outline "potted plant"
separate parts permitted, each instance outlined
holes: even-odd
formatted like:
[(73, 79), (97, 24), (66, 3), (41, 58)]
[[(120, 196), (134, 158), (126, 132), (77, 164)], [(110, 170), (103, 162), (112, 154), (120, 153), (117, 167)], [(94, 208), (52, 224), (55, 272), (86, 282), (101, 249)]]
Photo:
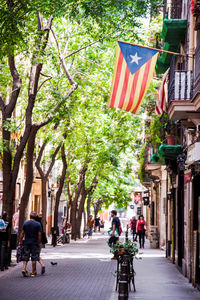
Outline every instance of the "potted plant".
[(120, 242), (116, 244), (111, 247), (110, 252), (114, 254), (115, 256), (118, 255), (128, 254), (129, 255), (133, 255), (133, 256), (137, 254), (138, 253), (138, 249), (136, 243), (134, 243), (129, 240), (129, 241), (124, 243), (120, 243)]
[(195, 18), (195, 25), (194, 30), (199, 30), (200, 28), (200, 1), (198, 0), (192, 0), (190, 6), (191, 4), (191, 11), (192, 13)]

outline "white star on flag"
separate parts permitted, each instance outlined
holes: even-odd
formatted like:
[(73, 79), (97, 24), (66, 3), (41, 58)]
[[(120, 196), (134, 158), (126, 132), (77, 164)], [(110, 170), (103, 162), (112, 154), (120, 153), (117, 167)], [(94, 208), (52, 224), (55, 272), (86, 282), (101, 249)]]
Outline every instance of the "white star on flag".
[(132, 59), (130, 63), (134, 63), (135, 62), (138, 66), (138, 62), (141, 58), (142, 60), (142, 57), (138, 57), (137, 51), (135, 55), (130, 55), (131, 59)]

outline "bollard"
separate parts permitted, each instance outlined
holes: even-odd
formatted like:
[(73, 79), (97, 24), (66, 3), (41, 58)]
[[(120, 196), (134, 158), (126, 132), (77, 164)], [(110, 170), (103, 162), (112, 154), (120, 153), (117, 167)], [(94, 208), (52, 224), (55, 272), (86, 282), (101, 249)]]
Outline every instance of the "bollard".
[(118, 296), (118, 300), (127, 300), (128, 298), (128, 279), (129, 271), (128, 273), (129, 265), (129, 256), (127, 255), (123, 255), (122, 258), (121, 270), (120, 275), (119, 283)]
[(128, 242), (128, 226), (127, 224), (127, 229), (125, 233), (125, 242)]
[(129, 282), (120, 280), (119, 283), (119, 287), (118, 300), (128, 300), (128, 283)]

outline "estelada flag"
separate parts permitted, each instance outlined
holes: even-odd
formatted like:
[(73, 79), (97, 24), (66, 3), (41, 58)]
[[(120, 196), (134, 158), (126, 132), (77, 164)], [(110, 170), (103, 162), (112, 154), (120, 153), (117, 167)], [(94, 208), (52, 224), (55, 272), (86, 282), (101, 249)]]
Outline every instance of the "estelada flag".
[(167, 107), (167, 92), (167, 88), (166, 84), (168, 75), (169, 73), (169, 69), (167, 69), (163, 76), (161, 85), (158, 91), (156, 107), (155, 110), (156, 114), (162, 114), (166, 111)]
[(113, 76), (110, 98), (108, 105), (112, 107), (120, 108), (133, 113), (137, 113), (153, 76), (158, 54), (158, 50), (132, 44), (124, 42), (118, 41), (115, 60)]

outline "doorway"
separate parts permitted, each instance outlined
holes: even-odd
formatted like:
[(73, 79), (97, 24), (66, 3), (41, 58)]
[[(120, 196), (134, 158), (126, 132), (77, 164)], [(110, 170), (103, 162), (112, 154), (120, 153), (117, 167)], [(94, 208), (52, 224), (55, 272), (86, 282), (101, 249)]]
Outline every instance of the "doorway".
[(196, 269), (196, 281), (199, 285), (200, 283), (200, 242), (200, 187), (199, 189), (200, 183), (200, 176), (199, 174), (195, 176), (194, 175), (193, 184), (193, 192), (194, 190), (193, 199), (193, 231), (197, 231), (197, 248)]
[(178, 177), (178, 185), (177, 204), (177, 216), (178, 220), (177, 224), (178, 244), (178, 265), (181, 269), (182, 267), (182, 260), (184, 257), (184, 175), (183, 171), (180, 171)]

